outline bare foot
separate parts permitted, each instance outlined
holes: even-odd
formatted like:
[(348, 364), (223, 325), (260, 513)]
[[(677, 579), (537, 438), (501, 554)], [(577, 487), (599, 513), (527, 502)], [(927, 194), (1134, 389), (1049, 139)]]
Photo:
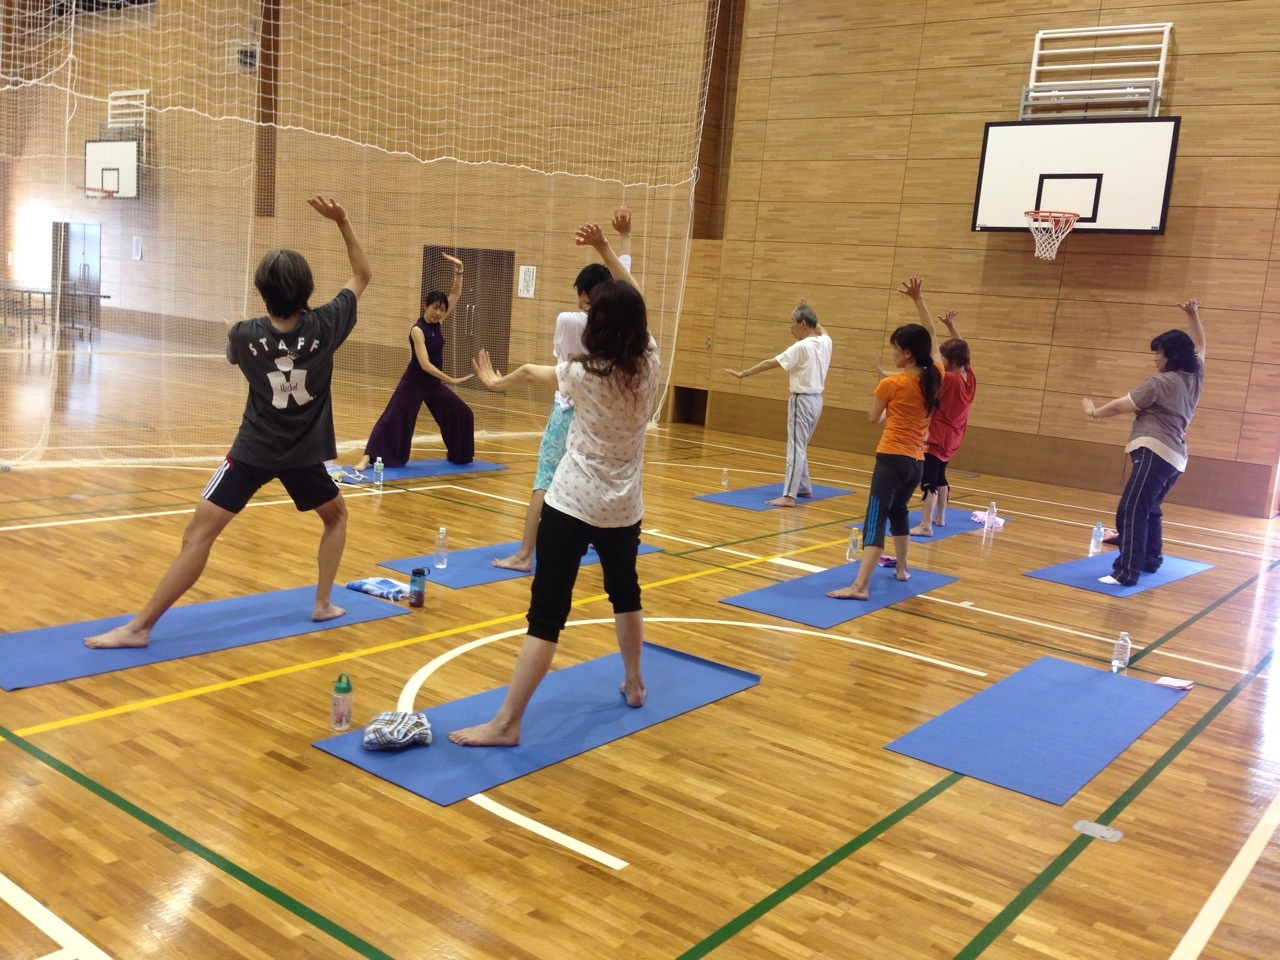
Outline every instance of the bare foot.
[(825, 595), (832, 598), (839, 599), (869, 600), (869, 594), (867, 588), (857, 588), (854, 584), (848, 587), (830, 591)]
[(354, 466), (353, 468), (355, 472), (360, 473), (367, 469), (371, 459), (366, 455), (360, 458)]
[(646, 695), (645, 685), (641, 682), (624, 682), (619, 687), (620, 691), (626, 699), (628, 706), (635, 708), (643, 706)]
[(911, 577), (910, 571), (905, 571), (901, 569), (895, 569), (895, 579), (901, 582), (907, 582)]
[(450, 741), (463, 746), (517, 746), (519, 742), (519, 726), (510, 727), (495, 720), (486, 723), (454, 731), (447, 735)]
[(923, 523), (909, 529), (909, 534), (912, 536), (932, 536), (932, 526), (927, 526)]
[(131, 624), (124, 624), (100, 635), (89, 637), (84, 640), (84, 646), (95, 649), (120, 648), (139, 648), (146, 647), (149, 642), (149, 629), (134, 629)]
[(345, 609), (329, 602), (324, 604), (317, 604), (314, 609), (312, 618), (314, 622), (321, 622), (341, 617), (346, 613)]
[(492, 560), (491, 565), (497, 568), (505, 569), (524, 572), (531, 572), (533, 564), (532, 558), (522, 558), (518, 552), (517, 554), (506, 558)]
[(934, 518), (933, 524), (940, 527), (945, 527), (946, 525), (945, 517)]
[(798, 492), (797, 496), (803, 498), (812, 498), (812, 491), (807, 492)]
[(784, 495), (770, 500), (765, 500), (765, 504), (782, 507), (795, 507), (796, 501), (794, 497)]

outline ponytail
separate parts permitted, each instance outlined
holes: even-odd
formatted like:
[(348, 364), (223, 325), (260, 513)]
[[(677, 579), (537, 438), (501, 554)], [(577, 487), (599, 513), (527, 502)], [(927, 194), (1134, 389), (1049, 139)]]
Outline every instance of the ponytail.
[(942, 380), (942, 374), (933, 360), (932, 351), (932, 337), (928, 330), (919, 324), (906, 324), (897, 328), (890, 337), (890, 342), (901, 349), (910, 353), (915, 364), (921, 368), (919, 379), (926, 413), (932, 415), (939, 406), (939, 396)]

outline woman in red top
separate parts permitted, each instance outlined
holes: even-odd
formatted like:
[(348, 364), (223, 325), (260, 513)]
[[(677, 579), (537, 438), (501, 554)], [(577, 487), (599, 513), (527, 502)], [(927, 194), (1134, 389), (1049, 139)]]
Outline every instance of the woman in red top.
[(908, 504), (922, 476), (925, 440), (932, 414), (937, 408), (943, 371), (937, 360), (935, 342), (931, 329), (915, 323), (898, 327), (889, 338), (894, 362), (899, 372), (879, 380), (868, 415), (872, 424), (884, 420), (884, 431), (877, 448), (869, 495), (862, 554), (855, 578), (849, 587), (831, 591), (826, 596), (841, 599), (868, 600), (869, 580), (883, 552), (886, 522), (894, 539), (897, 555), (896, 578), (903, 582), (911, 576), (906, 562), (910, 539)]
[[(969, 411), (976, 395), (976, 379), (970, 367), (969, 345), (961, 338), (955, 322), (956, 311), (950, 310), (939, 318), (947, 328), (951, 338), (942, 344), (938, 351), (944, 368), (943, 380), (939, 395), (939, 405), (931, 420), (925, 454), (921, 487), (924, 497), (919, 524), (909, 530), (911, 535), (931, 536), (933, 524), (944, 527), (949, 490), (946, 474), (946, 465), (958, 449), (965, 432)], [(924, 326), (935, 333), (932, 317), (923, 298), (921, 277), (913, 276), (898, 290), (912, 299)]]

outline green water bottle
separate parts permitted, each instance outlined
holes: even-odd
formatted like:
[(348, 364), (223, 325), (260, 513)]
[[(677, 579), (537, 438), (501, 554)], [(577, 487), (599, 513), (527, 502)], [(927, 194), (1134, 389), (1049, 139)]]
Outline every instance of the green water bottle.
[(341, 732), (349, 729), (351, 724), (353, 699), (352, 685), (348, 673), (342, 673), (335, 683), (331, 700), (330, 721), (330, 726), (333, 730)]

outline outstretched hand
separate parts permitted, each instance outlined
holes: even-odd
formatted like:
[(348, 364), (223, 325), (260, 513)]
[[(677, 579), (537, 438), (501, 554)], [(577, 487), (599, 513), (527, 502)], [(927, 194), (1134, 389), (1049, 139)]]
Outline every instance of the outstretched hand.
[(493, 369), (487, 349), (481, 349), (476, 358), (471, 361), (476, 376), (487, 389), (497, 389), (497, 384), (501, 379), (501, 375)]
[(898, 291), (908, 296), (913, 300), (918, 300), (922, 293), (923, 281), (921, 277), (913, 275), (907, 280), (903, 282)]
[(628, 205), (624, 204), (616, 208), (612, 217), (611, 224), (614, 230), (621, 235), (626, 236), (630, 234), (632, 229), (631, 211)]
[(1082, 397), (1082, 405), (1085, 415), (1091, 419), (1097, 419), (1095, 404), (1091, 397)]
[(730, 368), (722, 368), (724, 373), (726, 373), (740, 380), (746, 378), (746, 372), (743, 370), (734, 370)]
[(1190, 299), (1177, 303), (1177, 306), (1185, 312), (1188, 316), (1193, 317), (1197, 316), (1200, 303), (1199, 299)]
[(307, 199), (309, 205), (324, 217), (338, 223), (346, 220), (347, 216), (343, 207), (333, 198), (326, 198), (318, 195)]
[(882, 379), (888, 375), (885, 370), (879, 357), (874, 357), (872, 361), (873, 367), (877, 373)]
[(461, 377), (453, 377), (449, 379), (449, 383), (453, 385), (458, 385), (467, 382), (473, 378), (474, 374), (468, 374)]
[(583, 223), (575, 232), (575, 244), (591, 246), (601, 252), (607, 244), (602, 228), (597, 223)]
[(951, 329), (954, 325), (959, 312), (951, 308), (938, 318), (943, 324)]
[(460, 259), (442, 251), (441, 256), (448, 261), (453, 264), (455, 268), (458, 272), (462, 272), (464, 266), (462, 261)]

